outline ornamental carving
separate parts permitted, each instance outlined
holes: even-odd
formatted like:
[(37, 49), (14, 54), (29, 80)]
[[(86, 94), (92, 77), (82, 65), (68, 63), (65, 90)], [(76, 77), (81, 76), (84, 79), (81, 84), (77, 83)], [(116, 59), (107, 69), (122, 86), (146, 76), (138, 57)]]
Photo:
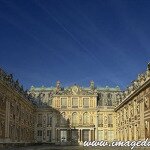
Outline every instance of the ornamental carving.
[(93, 95), (97, 94), (97, 91), (95, 90), (93, 91), (89, 89), (87, 90), (76, 85), (74, 85), (68, 88), (59, 90), (60, 91), (55, 91), (55, 94), (60, 95)]

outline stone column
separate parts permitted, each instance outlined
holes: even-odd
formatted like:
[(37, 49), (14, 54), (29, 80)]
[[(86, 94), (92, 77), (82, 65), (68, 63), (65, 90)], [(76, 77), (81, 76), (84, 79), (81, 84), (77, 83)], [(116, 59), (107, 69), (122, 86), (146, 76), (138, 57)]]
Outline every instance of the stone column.
[(80, 129), (78, 129), (78, 144), (80, 141)]
[(95, 130), (96, 129), (92, 130), (92, 140), (96, 141), (95, 140)]
[(6, 100), (6, 114), (5, 118), (6, 116), (5, 121), (6, 119), (5, 124), (5, 136), (6, 142), (9, 142), (10, 138), (10, 134), (9, 136), (10, 132), (9, 134), (9, 128), (10, 114), (10, 101), (8, 100)]
[(138, 126), (134, 125), (134, 140), (138, 140), (137, 137), (137, 127)]
[(83, 142), (83, 130), (81, 128), (81, 142)]
[(51, 136), (52, 142), (56, 142), (56, 137), (57, 139), (56, 134), (56, 127), (55, 129), (56, 124), (55, 123), (57, 118), (52, 117), (52, 125)]
[(89, 131), (89, 141), (91, 141), (91, 128)]
[(98, 131), (98, 112), (95, 117), (95, 125), (94, 136), (96, 137), (94, 137), (97, 142), (98, 139), (98, 133), (97, 135)]
[(140, 140), (145, 140), (145, 130), (144, 117), (144, 103), (143, 99), (140, 103), (140, 134), (141, 132), (140, 136)]

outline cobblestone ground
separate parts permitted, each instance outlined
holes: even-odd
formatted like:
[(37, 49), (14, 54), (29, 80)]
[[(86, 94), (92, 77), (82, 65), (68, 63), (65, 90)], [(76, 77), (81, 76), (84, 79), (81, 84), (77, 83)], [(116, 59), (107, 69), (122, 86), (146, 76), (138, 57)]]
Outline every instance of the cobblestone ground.
[[(23, 147), (13, 148), (1, 149), (4, 150), (131, 150), (131, 148), (127, 147), (91, 147), (75, 146), (56, 146), (45, 145), (41, 146), (33, 146)], [(150, 147), (136, 147), (138, 148), (134, 148), (134, 150), (150, 150)]]

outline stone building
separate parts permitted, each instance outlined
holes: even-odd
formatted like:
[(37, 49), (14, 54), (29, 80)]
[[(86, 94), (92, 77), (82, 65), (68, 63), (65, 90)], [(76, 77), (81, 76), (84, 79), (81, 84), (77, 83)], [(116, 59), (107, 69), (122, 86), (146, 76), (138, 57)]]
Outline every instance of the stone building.
[(116, 123), (117, 139), (120, 140), (126, 140), (124, 141), (131, 140), (143, 140), (148, 138), (149, 140), (150, 136), (150, 104), (149, 106), (150, 100), (150, 64), (148, 64), (147, 71), (141, 74), (139, 74), (137, 79), (133, 81), (129, 87), (120, 95), (118, 101), (120, 102), (119, 103), (115, 109), (115, 111), (117, 114)]
[(14, 81), (12, 76), (11, 74), (9, 75), (5, 73), (1, 68), (0, 70), (0, 144), (11, 143), (11, 144), (16, 143), (23, 143), (21, 144), (28, 143), (33, 143), (34, 141), (34, 117), (35, 107), (30, 96), (30, 95), (27, 94), (27, 91), (24, 91), (22, 86), (20, 86), (18, 80)]
[(150, 137), (150, 67), (149, 63), (146, 72), (138, 75), (137, 79), (132, 82), (130, 86), (127, 87), (125, 91), (121, 91), (119, 87), (111, 88), (107, 86), (103, 88), (101, 87), (96, 87), (93, 81), (91, 81), (89, 87), (82, 87), (75, 84), (68, 87), (63, 87), (59, 81), (56, 82), (56, 86), (52, 87), (37, 87), (31, 86), (30, 91), (24, 91), (22, 86), (20, 86), (18, 80), (14, 81), (13, 76), (7, 74), (0, 68), (0, 144), (12, 144), (16, 143), (20, 144), (41, 143), (68, 144), (76, 145), (77, 144), (83, 144), (84, 141), (90, 141), (97, 140), (95, 141), (106, 140), (108, 141), (119, 140), (125, 141), (130, 140), (143, 140)]
[[(108, 140), (110, 141), (116, 139), (115, 132), (116, 134), (116, 118), (115, 120), (116, 115), (114, 111), (115, 106), (117, 103), (117, 95), (121, 92), (119, 87), (113, 88), (105, 87), (107, 88), (101, 88), (95, 87), (94, 83), (92, 80), (89, 87), (81, 87), (78, 85), (74, 85), (65, 88), (61, 87), (60, 81), (57, 80), (56, 87), (52, 87), (48, 88), (43, 86), (39, 88), (32, 86), (30, 90), (30, 94), (35, 98), (39, 105), (43, 105), (49, 106), (55, 109), (55, 111), (59, 112), (55, 117), (54, 113), (53, 115), (55, 119), (51, 120), (52, 122), (53, 129), (55, 133), (50, 132), (51, 136), (50, 141), (56, 143), (66, 142), (67, 143), (81, 144), (85, 141), (100, 140)], [(38, 142), (39, 137), (39, 132), (42, 132), (40, 135), (41, 142), (47, 142), (44, 140), (47, 132), (48, 135), (50, 135), (46, 126), (42, 131), (39, 131), (42, 129), (36, 128), (35, 138), (36, 138)], [(44, 127), (44, 121), (40, 118), (47, 116), (47, 121), (48, 119), (47, 110), (42, 112), (36, 116), (42, 121)]]

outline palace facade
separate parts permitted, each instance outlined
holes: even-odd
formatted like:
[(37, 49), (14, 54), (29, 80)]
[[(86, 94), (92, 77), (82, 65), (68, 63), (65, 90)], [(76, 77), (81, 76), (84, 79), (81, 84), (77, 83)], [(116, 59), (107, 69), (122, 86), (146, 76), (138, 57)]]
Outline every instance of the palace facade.
[[(30, 90), (30, 94), (36, 99), (39, 106), (47, 106), (51, 107), (56, 111), (50, 112), (41, 108), (41, 111), (37, 111), (36, 116), (36, 121), (35, 132), (38, 133), (34, 135), (37, 142), (51, 142), (58, 143), (63, 142), (70, 143), (74, 144), (83, 143), (83, 141), (104, 140), (108, 140), (110, 141), (116, 139), (116, 115), (114, 109), (117, 103), (117, 94), (121, 93), (119, 87), (113, 88), (105, 87), (107, 88), (96, 88), (93, 81), (91, 81), (90, 86), (86, 88), (81, 87), (77, 85), (73, 85), (69, 87), (63, 88), (58, 80), (55, 87), (47, 88), (43, 86), (38, 88), (32, 86)], [(40, 123), (40, 128), (39, 126)]]
[(76, 84), (64, 88), (58, 80), (55, 87), (34, 87), (33, 85), (29, 91), (24, 91), (22, 86), (20, 86), (18, 80), (14, 81), (13, 76), (6, 74), (1, 68), (0, 73), (0, 143), (3, 144), (16, 143), (20, 144), (41, 143), (68, 144), (76, 145), (81, 144), (85, 141), (90, 141), (97, 140), (95, 141), (106, 140), (108, 141), (119, 140), (125, 141), (130, 140), (143, 140), (150, 137), (150, 97), (150, 65), (149, 63), (146, 72), (139, 74), (137, 79), (132, 82), (130, 86), (127, 87), (125, 91), (121, 91), (119, 87), (111, 88), (107, 86), (103, 88), (101, 87), (96, 87), (93, 81), (91, 81), (89, 87), (82, 87)]

